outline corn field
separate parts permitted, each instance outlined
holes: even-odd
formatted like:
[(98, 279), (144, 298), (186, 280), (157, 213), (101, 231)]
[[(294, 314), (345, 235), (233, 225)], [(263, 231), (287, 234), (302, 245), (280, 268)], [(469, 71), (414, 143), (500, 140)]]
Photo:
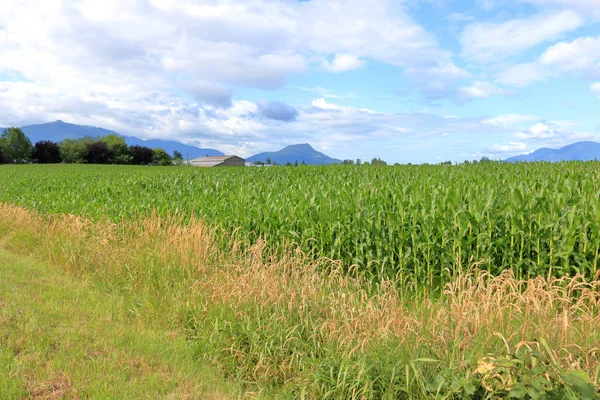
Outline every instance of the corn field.
[(0, 202), (15, 204), (46, 214), (67, 213), (85, 216), (94, 220), (108, 219), (116, 222), (152, 214), (181, 216), (184, 220), (194, 215), (236, 237), (244, 245), (250, 246), (263, 237), (274, 252), (293, 243), (309, 254), (343, 261), (346, 269), (377, 278), (389, 277), (438, 286), (475, 266), (496, 276), (508, 268), (520, 279), (541, 275), (565, 276), (580, 273), (588, 277), (596, 277), (600, 256), (600, 162), (554, 164), (493, 164), (446, 166), (359, 167), (351, 166), (212, 169), (69, 165), (38, 166), (0, 166)]

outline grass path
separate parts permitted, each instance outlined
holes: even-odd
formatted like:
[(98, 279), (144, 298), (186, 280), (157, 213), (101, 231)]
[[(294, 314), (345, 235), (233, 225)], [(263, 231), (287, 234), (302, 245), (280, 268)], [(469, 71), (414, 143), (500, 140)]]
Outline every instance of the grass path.
[(195, 361), (183, 338), (163, 328), (142, 321), (127, 309), (127, 302), (118, 296), (106, 294), (83, 281), (76, 279), (37, 261), (12, 254), (0, 248), (0, 399), (123, 398), (215, 399), (238, 398), (240, 391), (235, 385), (224, 382), (214, 370)]

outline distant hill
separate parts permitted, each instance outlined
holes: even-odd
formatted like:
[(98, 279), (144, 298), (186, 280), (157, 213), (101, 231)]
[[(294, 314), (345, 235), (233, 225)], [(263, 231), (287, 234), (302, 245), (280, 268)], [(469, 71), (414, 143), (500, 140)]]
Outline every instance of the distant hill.
[(261, 162), (266, 163), (268, 157), (272, 163), (282, 164), (298, 162), (313, 165), (320, 165), (337, 164), (342, 162), (341, 160), (335, 159), (315, 150), (308, 144), (298, 144), (288, 146), (276, 152), (266, 152), (260, 153), (246, 159), (249, 162)]
[(568, 145), (559, 149), (541, 148), (529, 154), (517, 156), (506, 159), (507, 162), (524, 162), (547, 161), (551, 162), (568, 161), (589, 161), (597, 159), (600, 160), (600, 143), (588, 141), (584, 141)]
[(225, 155), (221, 152), (214, 149), (205, 149), (183, 144), (179, 142), (154, 139), (150, 140), (144, 140), (136, 137), (121, 135), (114, 131), (96, 127), (79, 125), (66, 123), (61, 120), (49, 123), (25, 126), (20, 127), (34, 145), (37, 141), (47, 140), (59, 142), (65, 139), (76, 139), (88, 136), (93, 138), (112, 134), (116, 134), (123, 137), (128, 145), (135, 145), (146, 146), (152, 148), (162, 148), (171, 155), (176, 150), (182, 153), (183, 157), (191, 159), (202, 156), (216, 156)]

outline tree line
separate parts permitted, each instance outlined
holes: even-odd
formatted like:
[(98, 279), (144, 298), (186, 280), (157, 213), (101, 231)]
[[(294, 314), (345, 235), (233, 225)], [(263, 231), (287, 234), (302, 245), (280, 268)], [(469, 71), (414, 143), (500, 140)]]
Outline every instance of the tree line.
[(40, 141), (33, 145), (27, 136), (23, 133), (21, 129), (12, 127), (4, 130), (0, 138), (0, 164), (25, 163), (39, 163), (43, 164), (66, 163), (111, 164), (136, 165), (151, 165), (166, 166), (183, 164), (183, 155), (176, 150), (171, 157), (163, 148), (151, 148), (137, 145), (129, 146), (122, 137), (114, 134), (96, 138), (86, 137), (78, 139), (66, 139), (60, 142), (46, 141)]

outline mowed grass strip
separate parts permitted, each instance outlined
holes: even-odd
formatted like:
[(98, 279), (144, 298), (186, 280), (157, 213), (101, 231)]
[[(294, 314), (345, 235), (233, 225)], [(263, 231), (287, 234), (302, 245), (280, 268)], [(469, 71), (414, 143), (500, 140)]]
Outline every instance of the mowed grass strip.
[(38, 398), (43, 399), (84, 398), (127, 398), (218, 399), (239, 398), (239, 393), (233, 384), (225, 383), (211, 368), (203, 366), (190, 351), (184, 339), (158, 325), (151, 326), (129, 311), (124, 298), (104, 293), (83, 281), (28, 258), (18, 257), (0, 248), (0, 399)]

